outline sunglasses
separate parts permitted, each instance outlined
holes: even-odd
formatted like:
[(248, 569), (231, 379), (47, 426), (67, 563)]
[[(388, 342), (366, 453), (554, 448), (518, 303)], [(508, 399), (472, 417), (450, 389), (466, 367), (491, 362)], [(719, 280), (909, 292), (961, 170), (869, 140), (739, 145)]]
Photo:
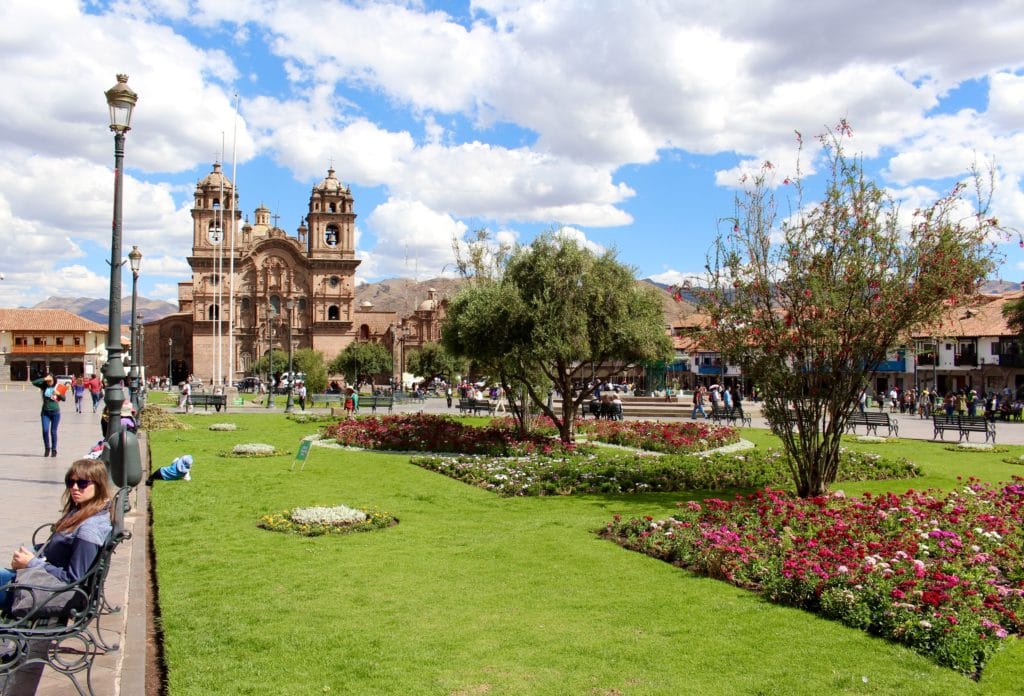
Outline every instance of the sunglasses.
[(65, 483), (67, 488), (70, 489), (76, 487), (80, 490), (84, 490), (94, 483), (94, 482), (90, 480), (78, 479), (67, 479)]

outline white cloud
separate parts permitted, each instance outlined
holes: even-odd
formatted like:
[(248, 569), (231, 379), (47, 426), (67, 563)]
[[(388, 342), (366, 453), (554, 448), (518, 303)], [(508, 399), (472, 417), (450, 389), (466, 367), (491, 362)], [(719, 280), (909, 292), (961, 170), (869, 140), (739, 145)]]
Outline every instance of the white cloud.
[(369, 265), (379, 275), (389, 275), (409, 277), (420, 279), (438, 276), (446, 269), (451, 271), (454, 260), (452, 245), (454, 239), (461, 240), (467, 231), (467, 226), (449, 215), (432, 210), (419, 201), (390, 199), (369, 214), (367, 225), (376, 237), (376, 243), (371, 252)]
[(649, 279), (657, 283), (668, 285), (682, 285), (689, 283), (696, 286), (707, 285), (705, 274), (700, 273), (679, 271), (672, 269), (668, 269), (660, 273), (651, 275), (650, 274)]

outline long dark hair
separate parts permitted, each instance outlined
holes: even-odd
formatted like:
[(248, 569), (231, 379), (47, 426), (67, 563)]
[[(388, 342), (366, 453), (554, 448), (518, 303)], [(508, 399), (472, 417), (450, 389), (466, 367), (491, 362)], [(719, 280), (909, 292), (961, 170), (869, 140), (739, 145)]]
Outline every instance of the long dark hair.
[[(55, 531), (64, 532), (76, 529), (83, 522), (107, 507), (112, 496), (111, 485), (106, 466), (101, 460), (91, 459), (79, 459), (73, 463), (65, 476), (65, 484), (66, 488), (63, 498), (63, 510), (64, 514), (55, 526)], [(71, 489), (66, 486), (72, 478), (92, 481), (95, 487), (95, 495), (80, 507), (76, 505), (71, 495)]]

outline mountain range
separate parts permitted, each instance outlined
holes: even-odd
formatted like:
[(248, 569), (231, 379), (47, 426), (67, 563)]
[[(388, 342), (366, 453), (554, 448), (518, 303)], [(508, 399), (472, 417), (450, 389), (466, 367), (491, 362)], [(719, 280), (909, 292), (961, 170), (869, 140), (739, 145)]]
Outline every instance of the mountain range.
[[(464, 282), (460, 279), (442, 277), (422, 281), (406, 278), (396, 278), (358, 285), (355, 292), (357, 307), (369, 302), (375, 310), (396, 312), (403, 317), (411, 315), (429, 295), (431, 289), (436, 291), (435, 296), (439, 300), (453, 296)], [(65, 309), (86, 319), (102, 324), (107, 323), (109, 301), (105, 299), (83, 298), (51, 297), (32, 308)], [(655, 288), (661, 292), (663, 311), (666, 325), (672, 325), (680, 318), (695, 312), (695, 298), (684, 290), (681, 300), (675, 300), (671, 293), (671, 286), (648, 279), (636, 281)], [(141, 312), (145, 323), (178, 312), (177, 305), (168, 302), (139, 297), (137, 301), (137, 310)], [(994, 280), (983, 284), (982, 293), (997, 294), (1020, 289), (1022, 284), (999, 280)], [(130, 324), (130, 297), (122, 299), (122, 324)]]
[[(403, 317), (411, 315), (429, 297), (431, 288), (435, 291), (435, 297), (439, 300), (453, 296), (464, 282), (460, 279), (438, 277), (420, 282), (409, 278), (396, 278), (358, 285), (356, 289), (356, 304), (361, 307), (368, 301), (375, 310), (396, 312)], [(107, 321), (109, 300), (80, 297), (51, 297), (32, 308), (64, 309), (84, 318), (105, 325)], [(695, 310), (693, 305), (685, 299), (681, 302), (674, 301), (666, 286), (647, 280), (637, 281), (661, 290), (666, 325)], [(176, 305), (168, 302), (139, 297), (137, 301), (137, 311), (141, 311), (144, 322), (151, 321), (176, 313), (178, 309)], [(122, 299), (122, 324), (130, 324), (130, 297)]]

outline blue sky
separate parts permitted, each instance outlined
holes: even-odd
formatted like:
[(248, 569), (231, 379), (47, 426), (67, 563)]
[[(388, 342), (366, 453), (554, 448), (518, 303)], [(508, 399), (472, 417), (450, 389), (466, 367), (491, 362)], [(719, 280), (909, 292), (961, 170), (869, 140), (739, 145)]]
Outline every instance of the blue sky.
[[(230, 176), (234, 150), (242, 211), (249, 216), (261, 202), (278, 214), (280, 227), (293, 234), (306, 208), (311, 187), (333, 166), (355, 197), (361, 281), (401, 276), (423, 279), (451, 272), (452, 242), (484, 227), (505, 241), (527, 243), (540, 231), (558, 226), (596, 248), (611, 248), (641, 276), (671, 283), (700, 272), (719, 218), (730, 215), (740, 176), (770, 159), (783, 177), (795, 169), (794, 129), (810, 136), (846, 117), (855, 131), (850, 148), (864, 155), (868, 171), (909, 209), (938, 198), (977, 161), (996, 163), (993, 212), (1008, 227), (1024, 230), (1024, 51), (1024, 15), (1017, 1), (967, 6), (950, 0), (844, 3), (725, 2), (633, 1), (343, 2), (339, 0), (9, 0), (0, 7), (0, 74), (8, 98), (0, 120), (0, 242), (10, 251), (0, 259), (0, 306), (29, 306), (52, 295), (107, 297), (113, 153), (103, 93), (124, 71), (140, 98), (127, 139), (123, 251), (137, 244), (144, 254), (140, 294), (173, 302), (179, 281), (188, 280), (193, 186), (222, 154)], [(1005, 256), (997, 276), (1014, 281), (1024, 279), (1024, 252), (1015, 236), (999, 247)], [(803, 153), (804, 171), (814, 176), (815, 151)]]

